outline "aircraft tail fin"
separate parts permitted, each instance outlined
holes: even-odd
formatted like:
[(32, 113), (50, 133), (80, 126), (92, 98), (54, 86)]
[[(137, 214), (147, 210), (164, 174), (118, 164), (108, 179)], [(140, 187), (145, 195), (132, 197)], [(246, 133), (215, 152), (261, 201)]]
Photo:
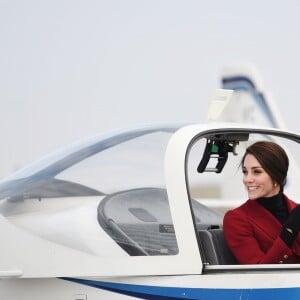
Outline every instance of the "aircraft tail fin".
[(285, 129), (286, 127), (282, 119), (278, 109), (270, 94), (266, 93), (263, 89), (262, 82), (256, 70), (248, 68), (233, 68), (224, 70), (222, 77), (222, 88), (228, 90), (233, 90), (234, 92), (230, 99), (227, 106), (223, 109), (218, 118), (218, 121), (233, 122), (247, 123), (264, 126)]

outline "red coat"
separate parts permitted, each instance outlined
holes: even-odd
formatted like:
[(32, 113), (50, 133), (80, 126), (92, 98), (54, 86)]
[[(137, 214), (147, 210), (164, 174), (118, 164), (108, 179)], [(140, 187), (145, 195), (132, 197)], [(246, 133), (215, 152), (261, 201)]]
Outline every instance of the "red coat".
[[(293, 263), (300, 263), (300, 234), (298, 234), (297, 240), (293, 243), (292, 250), (287, 246), (280, 237), (282, 226), (280, 222), (266, 209), (254, 200), (249, 200), (239, 207), (225, 213), (223, 226), (225, 239), (229, 247), (239, 263), (244, 264), (260, 264)], [(289, 199), (284, 195), (289, 213), (297, 204)]]

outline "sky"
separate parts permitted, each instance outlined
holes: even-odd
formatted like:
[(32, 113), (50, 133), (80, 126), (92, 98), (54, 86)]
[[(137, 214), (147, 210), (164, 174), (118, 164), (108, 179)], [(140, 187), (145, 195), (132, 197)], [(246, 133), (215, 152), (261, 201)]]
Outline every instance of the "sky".
[(215, 89), (221, 87), (220, 77), (225, 67), (251, 65), (259, 72), (265, 88), (276, 101), (288, 129), (299, 132), (299, 79), (300, 61), (298, 57), (300, 50), (300, 2), (296, 0), (277, 1), (201, 0), (84, 0), (26, 0), (0, 0), (0, 134), (1, 138), (0, 155), (0, 179), (39, 158), (77, 140), (116, 129), (147, 123), (173, 121), (205, 121), (210, 99)]

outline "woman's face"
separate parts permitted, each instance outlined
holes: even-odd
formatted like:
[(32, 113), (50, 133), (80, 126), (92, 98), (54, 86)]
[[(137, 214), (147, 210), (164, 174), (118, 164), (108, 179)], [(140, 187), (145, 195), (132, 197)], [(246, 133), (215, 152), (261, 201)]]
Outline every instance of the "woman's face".
[(270, 197), (278, 194), (280, 190), (280, 186), (274, 182), (267, 172), (265, 171), (255, 157), (251, 154), (247, 154), (244, 160), (243, 167), (242, 166), (243, 174), (243, 182), (248, 193), (249, 199), (255, 199), (263, 197)]

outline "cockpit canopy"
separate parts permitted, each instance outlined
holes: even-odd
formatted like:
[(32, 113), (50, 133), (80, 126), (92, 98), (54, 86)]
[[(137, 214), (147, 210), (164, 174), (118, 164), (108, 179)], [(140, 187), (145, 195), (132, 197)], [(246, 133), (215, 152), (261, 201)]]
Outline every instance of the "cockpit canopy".
[(115, 132), (111, 134), (90, 139), (57, 152), (17, 172), (0, 183), (0, 199), (8, 199), (15, 201), (30, 198), (45, 198), (79, 196), (106, 195), (124, 190), (145, 187), (164, 187), (163, 163), (165, 150), (171, 135), (183, 125), (176, 124), (171, 126), (159, 127), (152, 127), (120, 132)]
[[(293, 163), (292, 154), (297, 157), (298, 137), (259, 129), (231, 128), (195, 127), (200, 133), (194, 137), (182, 148), (180, 142), (170, 150), (169, 143), (172, 135), (185, 124), (174, 124), (165, 126), (154, 126), (113, 133), (91, 139), (64, 149), (37, 162), (0, 182), (0, 213), (15, 225), (29, 231), (40, 238), (71, 248), (103, 257), (128, 255), (133, 256), (149, 255), (153, 256), (166, 255), (176, 255), (181, 252), (176, 233), (176, 227), (171, 213), (178, 203), (186, 203), (189, 208), (185, 218), (191, 217), (195, 233), (209, 241), (203, 234), (214, 229), (220, 230), (222, 238), (222, 225), (223, 213), (228, 209), (245, 201), (247, 197), (242, 181), (240, 162), (247, 146), (258, 140), (274, 140), (286, 149), (291, 160), (289, 175), (286, 187), (290, 196), (299, 194), (299, 186), (295, 179), (299, 178), (297, 165)], [(178, 181), (175, 174), (165, 173), (174, 157), (176, 166), (182, 180)], [(169, 190), (185, 190), (184, 196), (170, 197)], [(174, 185), (166, 187), (166, 180), (171, 178)], [(184, 156), (178, 155), (177, 147), (183, 150)], [(68, 228), (63, 228), (60, 224), (65, 224), (68, 218)], [(110, 247), (103, 247), (104, 240)]]

